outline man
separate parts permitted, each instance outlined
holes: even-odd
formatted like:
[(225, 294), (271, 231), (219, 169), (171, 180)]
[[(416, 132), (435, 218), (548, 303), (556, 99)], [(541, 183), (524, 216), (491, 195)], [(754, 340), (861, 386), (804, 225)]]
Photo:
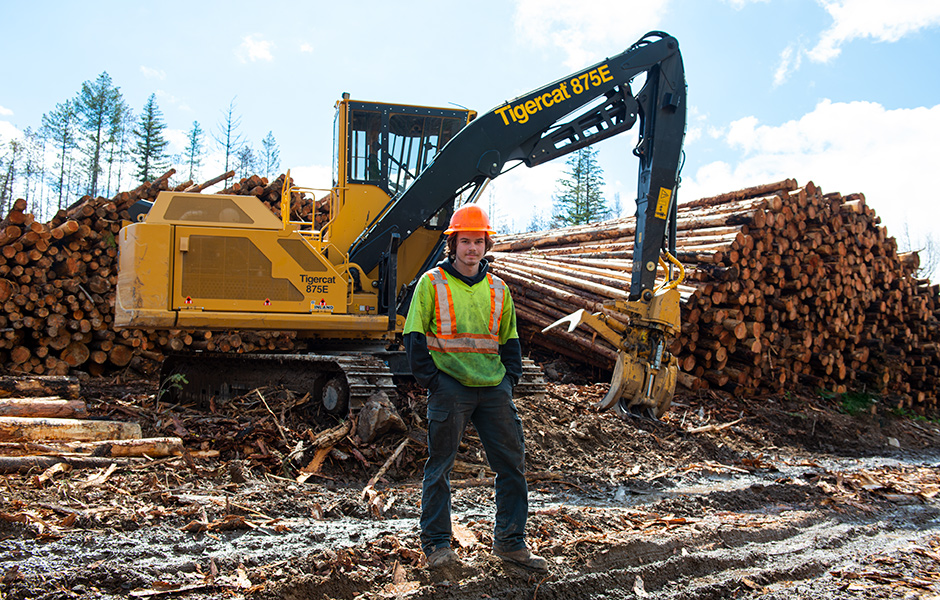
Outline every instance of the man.
[(485, 254), (492, 246), (490, 220), (480, 207), (470, 204), (455, 210), (447, 230), (447, 258), (422, 276), (417, 284), (404, 329), (404, 342), (415, 378), (428, 390), (428, 459), (425, 466), (422, 497), (421, 544), (430, 568), (461, 564), (451, 547), (451, 500), (449, 476), (467, 423), (472, 421), (484, 446), (489, 465), (496, 473), (496, 513), (492, 552), (503, 559), (537, 571), (547, 571), (547, 561), (531, 553), (524, 542), (528, 508), (522, 425), (512, 399), (512, 389), (522, 375), (521, 349), (516, 328), (516, 317), (508, 286), (489, 272)]

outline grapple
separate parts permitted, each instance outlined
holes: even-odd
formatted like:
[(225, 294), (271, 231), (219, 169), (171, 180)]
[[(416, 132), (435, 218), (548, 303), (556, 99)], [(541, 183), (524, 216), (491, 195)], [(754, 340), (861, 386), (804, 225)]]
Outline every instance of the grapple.
[(620, 416), (638, 416), (659, 419), (670, 407), (678, 376), (678, 361), (666, 350), (667, 340), (680, 330), (680, 316), (678, 282), (659, 287), (649, 302), (619, 300), (605, 303), (603, 312), (590, 313), (582, 309), (557, 321), (542, 331), (544, 332), (566, 323), (570, 332), (583, 322), (617, 348), (617, 358), (609, 390), (605, 397), (593, 405), (594, 409), (601, 411), (615, 408)]

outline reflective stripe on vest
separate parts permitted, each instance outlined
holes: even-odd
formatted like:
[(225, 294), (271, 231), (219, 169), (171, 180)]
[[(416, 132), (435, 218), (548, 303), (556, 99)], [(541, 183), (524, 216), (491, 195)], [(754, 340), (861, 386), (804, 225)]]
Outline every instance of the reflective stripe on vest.
[(429, 349), (441, 352), (470, 352), (488, 354), (498, 354), (499, 348), (498, 336), (505, 296), (505, 285), (501, 279), (487, 273), (490, 290), (490, 305), (491, 313), (488, 325), (489, 333), (456, 333), (456, 318), (452, 296), (445, 272), (439, 267), (428, 272), (428, 276), (434, 287), (435, 293), (435, 313), (437, 325), (437, 332), (428, 332), (427, 341)]

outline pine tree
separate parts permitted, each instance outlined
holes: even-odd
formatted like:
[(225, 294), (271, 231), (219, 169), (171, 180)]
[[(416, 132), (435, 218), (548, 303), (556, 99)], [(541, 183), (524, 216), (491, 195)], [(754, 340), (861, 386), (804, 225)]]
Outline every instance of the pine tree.
[(166, 127), (162, 120), (162, 114), (156, 103), (155, 94), (151, 94), (145, 105), (137, 126), (133, 132), (136, 141), (133, 154), (135, 158), (136, 174), (137, 178), (141, 183), (149, 181), (157, 176), (158, 172), (166, 169), (168, 160), (167, 150), (168, 142), (162, 135)]
[(618, 218), (623, 216), (623, 204), (620, 196), (620, 192), (616, 192), (610, 205), (609, 217)]
[(589, 223), (606, 218), (609, 213), (604, 201), (602, 192), (603, 182), (603, 171), (597, 163), (596, 150), (589, 146), (577, 151), (571, 155), (566, 163), (567, 169), (564, 177), (557, 182), (561, 189), (554, 199), (552, 226), (557, 227)]
[(16, 139), (11, 139), (8, 144), (8, 149), (0, 159), (0, 165), (2, 165), (2, 170), (0, 170), (0, 214), (7, 214), (9, 205), (13, 202), (13, 189), (18, 171), (19, 167), (18, 165), (22, 149), (22, 145), (20, 141)]
[(72, 152), (78, 147), (77, 140), (77, 118), (75, 102), (68, 100), (63, 103), (57, 104), (54, 110), (42, 116), (42, 133), (45, 138), (54, 149), (55, 155), (55, 162), (53, 167), (57, 172), (57, 176), (52, 178), (49, 182), (53, 191), (58, 197), (57, 208), (63, 208), (68, 184), (67, 174)]
[(134, 148), (131, 143), (136, 118), (132, 109), (127, 107), (122, 117), (122, 122), (119, 130), (120, 136), (117, 145), (117, 154), (116, 161), (118, 168), (115, 185), (117, 189), (121, 189), (123, 184), (124, 170), (125, 166), (132, 160)]
[(115, 125), (115, 121), (119, 119), (119, 108), (123, 101), (119, 88), (114, 86), (108, 72), (104, 72), (93, 82), (87, 81), (83, 83), (76, 101), (77, 110), (83, 130), (85, 142), (83, 149), (86, 159), (86, 171), (88, 178), (88, 193), (93, 196), (97, 195), (99, 180), (102, 171), (101, 162), (104, 148)]
[(183, 159), (188, 169), (188, 179), (193, 181), (196, 176), (198, 168), (202, 165), (203, 141), (204, 132), (201, 127), (198, 121), (193, 121), (192, 127), (187, 135), (187, 145), (184, 151)]
[(254, 151), (247, 143), (240, 147), (235, 156), (235, 165), (234, 169), (238, 178), (246, 178), (251, 176), (257, 169), (257, 159)]
[(280, 168), (279, 148), (271, 130), (262, 141), (261, 164), (264, 177), (271, 179), (273, 174)]
[(39, 140), (39, 135), (28, 126), (24, 131), (22, 143), (22, 158), (20, 172), (23, 178), (23, 197), (28, 203), (31, 199), (34, 206), (38, 207), (35, 193), (42, 178), (41, 166), (42, 158), (42, 151)]
[[(241, 135), (238, 131), (241, 119), (235, 115), (235, 99), (233, 98), (227, 111), (223, 113), (223, 119), (217, 127), (218, 131), (213, 136), (220, 148), (224, 153), (224, 170), (226, 173), (232, 168), (229, 166), (235, 162), (235, 158), (243, 144)], [(228, 179), (225, 180), (227, 185)]]
[(111, 196), (112, 181), (116, 190), (120, 188), (121, 163), (124, 159), (122, 149), (128, 130), (131, 126), (129, 116), (132, 110), (121, 98), (116, 107), (114, 117), (110, 125), (107, 143), (107, 156), (106, 161), (108, 165), (107, 174), (107, 196)]
[(535, 210), (532, 215), (530, 220), (525, 230), (527, 232), (534, 232), (541, 231), (547, 228), (547, 225), (541, 211)]

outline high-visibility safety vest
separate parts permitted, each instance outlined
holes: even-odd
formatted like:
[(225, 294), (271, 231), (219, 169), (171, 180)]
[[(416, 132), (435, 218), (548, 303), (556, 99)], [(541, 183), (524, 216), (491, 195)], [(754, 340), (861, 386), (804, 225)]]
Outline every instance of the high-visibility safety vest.
[(404, 332), (419, 332), (425, 335), (431, 356), (438, 368), (467, 386), (491, 386), (499, 384), (506, 373), (499, 356), (499, 347), (510, 339), (518, 337), (512, 300), (506, 284), (499, 278), (490, 273), (472, 287), (438, 267), (425, 273), (416, 287)]

